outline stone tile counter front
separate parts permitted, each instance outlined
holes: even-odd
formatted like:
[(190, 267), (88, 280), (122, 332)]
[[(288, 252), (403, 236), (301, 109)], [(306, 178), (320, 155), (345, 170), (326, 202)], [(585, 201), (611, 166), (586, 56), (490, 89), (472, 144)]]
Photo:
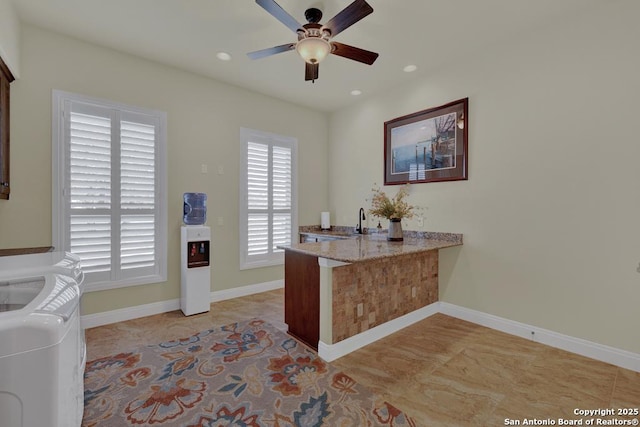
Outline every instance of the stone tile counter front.
[[(412, 253), (395, 257), (378, 258), (375, 262), (359, 262), (332, 268), (332, 344), (336, 343), (435, 302), (438, 300), (438, 252), (434, 251)], [(359, 313), (358, 304), (362, 305)]]
[[(289, 333), (319, 351), (320, 356), (329, 361), (354, 349), (354, 341), (361, 341), (363, 333), (438, 301), (438, 250), (462, 245), (462, 234), (423, 232), (405, 232), (403, 242), (391, 242), (386, 240), (386, 233), (356, 235), (344, 230), (334, 230), (335, 235), (343, 236), (334, 240), (324, 240), (331, 232), (315, 230), (311, 227), (301, 227), (301, 234), (307, 242), (284, 247), (285, 251), (285, 321), (289, 327)], [(305, 238), (314, 235), (325, 237), (316, 242)]]

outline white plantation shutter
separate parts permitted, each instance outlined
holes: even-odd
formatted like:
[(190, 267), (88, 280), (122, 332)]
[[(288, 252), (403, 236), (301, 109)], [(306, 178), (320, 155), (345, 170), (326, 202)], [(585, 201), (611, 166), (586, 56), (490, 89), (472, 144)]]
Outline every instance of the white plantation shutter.
[(241, 246), (240, 251), (240, 264), (243, 269), (279, 264), (283, 262), (283, 251), (276, 246), (292, 244), (294, 237), (293, 230), (296, 223), (295, 182), (295, 163), (297, 142), (295, 139), (242, 128), (241, 132), (242, 154), (241, 182), (240, 231)]
[(54, 244), (56, 249), (74, 252), (80, 257), (89, 289), (106, 289), (137, 284), (152, 283), (166, 280), (166, 175), (164, 162), (166, 117), (164, 113), (148, 111), (62, 92), (54, 91)]
[(82, 260), (82, 267), (86, 273), (101, 272), (107, 272), (111, 270), (111, 215), (78, 215), (72, 214), (70, 217), (70, 251), (78, 255)]
[(111, 120), (109, 116), (103, 117), (99, 116), (100, 110), (94, 110), (91, 115), (70, 111), (69, 116), (69, 180), (68, 191), (70, 196), (69, 235), (70, 243), (69, 250), (82, 258), (84, 271), (88, 273), (111, 271), (111, 218), (110, 214), (111, 202)]
[(268, 209), (269, 205), (269, 177), (270, 173), (269, 166), (269, 145), (251, 142), (249, 140), (247, 150), (247, 182), (248, 208), (252, 210)]
[(280, 245), (289, 245), (292, 241), (292, 226), (291, 228), (292, 216), (291, 212), (292, 206), (292, 149), (288, 147), (284, 147), (273, 145), (273, 164), (272, 183), (273, 193), (272, 204), (273, 208), (272, 231), (273, 240), (271, 249), (275, 252), (281, 252), (282, 250), (276, 247)]
[(154, 209), (156, 204), (155, 179), (155, 126), (136, 122), (122, 120), (121, 125), (121, 138), (120, 167), (121, 187), (120, 200), (122, 213), (120, 247), (121, 245), (121, 269), (126, 270), (154, 267), (155, 259), (155, 220)]
[(247, 238), (247, 255), (250, 257), (269, 254), (269, 241), (270, 237), (269, 226), (269, 214), (262, 214), (248, 213)]
[(282, 250), (277, 248), (278, 245), (289, 245), (292, 243), (292, 239), (291, 214), (289, 213), (274, 214), (273, 219), (273, 232), (273, 240), (272, 247), (274, 252), (282, 252)]
[(251, 257), (269, 253), (269, 216), (267, 213), (269, 206), (269, 145), (256, 143), (249, 141), (247, 147), (247, 170), (246, 174), (247, 184), (246, 190), (247, 194), (247, 207), (248, 211), (247, 226), (247, 255)]
[(155, 126), (151, 125), (126, 121), (121, 121), (121, 165), (120, 169), (121, 179), (121, 203), (122, 209), (145, 209), (150, 212), (154, 210), (155, 202)]

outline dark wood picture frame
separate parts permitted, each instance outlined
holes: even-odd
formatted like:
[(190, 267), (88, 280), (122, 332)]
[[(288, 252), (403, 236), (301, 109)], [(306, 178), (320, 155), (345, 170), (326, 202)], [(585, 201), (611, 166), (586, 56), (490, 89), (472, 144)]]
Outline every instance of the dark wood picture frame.
[(393, 119), (384, 123), (384, 184), (389, 185), (460, 180), (468, 180), (468, 97), (447, 104)]

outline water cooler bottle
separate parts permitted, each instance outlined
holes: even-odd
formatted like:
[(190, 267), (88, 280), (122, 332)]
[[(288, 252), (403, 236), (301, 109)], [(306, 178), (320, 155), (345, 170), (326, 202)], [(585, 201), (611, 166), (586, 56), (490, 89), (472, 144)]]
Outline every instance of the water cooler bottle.
[(181, 227), (181, 295), (180, 304), (182, 312), (186, 315), (191, 315), (210, 311), (210, 285), (211, 281), (210, 270), (210, 243), (211, 235), (210, 228), (204, 225), (206, 218), (206, 194), (200, 193), (184, 193), (184, 215), (183, 220), (186, 225)]

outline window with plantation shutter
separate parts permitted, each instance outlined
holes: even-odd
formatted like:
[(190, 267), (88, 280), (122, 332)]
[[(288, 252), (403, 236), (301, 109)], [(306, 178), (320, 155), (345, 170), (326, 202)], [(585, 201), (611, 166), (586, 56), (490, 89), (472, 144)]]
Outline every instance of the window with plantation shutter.
[(297, 139), (276, 135), (251, 129), (241, 128), (242, 158), (240, 196), (240, 268), (244, 269), (283, 264), (283, 250), (277, 246), (292, 244), (297, 226), (296, 191), (295, 183)]
[(165, 144), (166, 114), (94, 99), (54, 90), (53, 145), (53, 241), (56, 249), (73, 252), (81, 258), (88, 290), (95, 290), (166, 281), (166, 197)]

